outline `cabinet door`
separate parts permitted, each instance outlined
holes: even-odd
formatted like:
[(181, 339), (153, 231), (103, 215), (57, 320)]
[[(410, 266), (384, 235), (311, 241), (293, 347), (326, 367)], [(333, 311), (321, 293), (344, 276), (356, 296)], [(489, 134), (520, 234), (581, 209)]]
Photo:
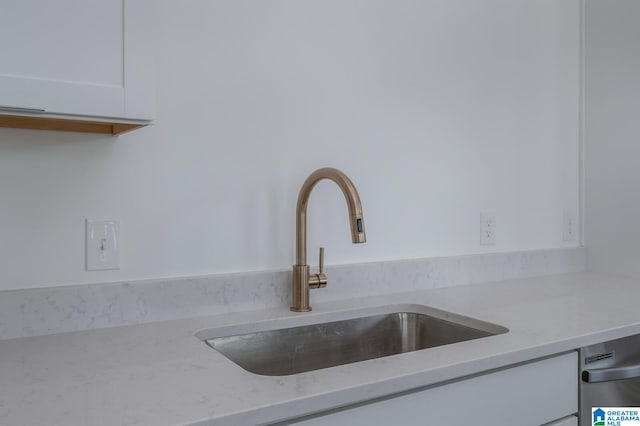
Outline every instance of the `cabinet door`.
[(335, 411), (281, 423), (281, 425), (312, 426), (350, 426), (357, 425), (384, 426), (397, 424), (408, 425), (495, 426), (538, 426), (576, 413), (578, 408), (578, 382), (577, 353), (573, 352), (553, 358), (538, 361), (444, 385), (388, 398), (380, 401), (339, 409)]
[(577, 416), (570, 416), (544, 425), (542, 426), (578, 426), (578, 420)]
[(148, 94), (153, 92), (152, 84), (146, 77), (150, 76), (152, 59), (149, 47), (152, 34), (150, 0), (3, 0), (0, 19), (0, 106), (42, 110), (47, 113), (143, 119), (151, 119), (153, 114), (152, 101)]

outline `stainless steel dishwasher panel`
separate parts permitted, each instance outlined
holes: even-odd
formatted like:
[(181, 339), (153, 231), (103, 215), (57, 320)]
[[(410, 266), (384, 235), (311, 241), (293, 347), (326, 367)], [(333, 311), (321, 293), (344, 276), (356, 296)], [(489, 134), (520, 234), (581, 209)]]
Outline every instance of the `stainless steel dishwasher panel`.
[(593, 407), (640, 407), (640, 335), (628, 337), (590, 346), (580, 349), (580, 426), (592, 425), (591, 411)]

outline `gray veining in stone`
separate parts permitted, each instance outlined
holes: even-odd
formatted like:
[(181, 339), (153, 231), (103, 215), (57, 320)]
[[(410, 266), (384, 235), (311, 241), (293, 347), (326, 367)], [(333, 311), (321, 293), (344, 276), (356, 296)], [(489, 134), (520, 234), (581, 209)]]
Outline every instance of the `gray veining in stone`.
[[(7, 291), (0, 292), (0, 340), (21, 337), (44, 335), (72, 331), (85, 330), (259, 309), (285, 307), (290, 304), (290, 270), (215, 275), (199, 277), (71, 286)], [(325, 267), (330, 282), (326, 289), (314, 290), (311, 294), (311, 304), (315, 303), (460, 285), (584, 271), (586, 262), (586, 251), (582, 248), (556, 249), (378, 262)]]
[[(640, 333), (640, 312), (636, 304), (640, 297), (640, 279), (580, 272), (407, 292), (314, 304), (314, 312), (302, 314), (290, 312), (287, 307), (222, 314), (150, 323), (0, 341), (0, 425), (57, 426), (106, 426), (119, 425), (164, 426), (188, 425), (245, 426), (267, 425), (337, 408), (378, 399), (556, 355), (565, 354), (581, 347)], [(426, 306), (507, 327), (510, 331), (500, 335), (285, 376), (262, 376), (248, 372), (205, 344), (199, 337), (224, 328), (229, 333), (241, 332), (249, 327), (286, 328), (355, 316), (387, 309), (412, 310)], [(576, 403), (565, 414), (575, 411)]]

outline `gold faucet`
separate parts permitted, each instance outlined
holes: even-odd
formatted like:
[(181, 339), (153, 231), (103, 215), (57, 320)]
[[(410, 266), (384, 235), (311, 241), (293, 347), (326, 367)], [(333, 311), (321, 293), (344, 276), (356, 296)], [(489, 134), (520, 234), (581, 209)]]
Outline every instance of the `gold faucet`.
[(292, 296), (293, 302), (290, 310), (297, 312), (308, 312), (312, 310), (309, 301), (309, 290), (326, 287), (328, 277), (323, 273), (324, 253), (324, 248), (320, 248), (319, 273), (310, 276), (309, 267), (306, 263), (306, 230), (306, 216), (309, 197), (314, 186), (322, 179), (330, 179), (338, 185), (344, 194), (348, 206), (352, 243), (366, 243), (362, 209), (359, 195), (353, 183), (343, 172), (334, 168), (321, 168), (312, 173), (303, 184), (299, 193), (296, 209), (296, 263), (293, 267), (292, 282)]

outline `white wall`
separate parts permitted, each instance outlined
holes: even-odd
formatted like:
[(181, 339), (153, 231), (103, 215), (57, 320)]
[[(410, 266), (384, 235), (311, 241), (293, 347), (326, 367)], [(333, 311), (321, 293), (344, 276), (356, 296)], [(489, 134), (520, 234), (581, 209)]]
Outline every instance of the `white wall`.
[(608, 1), (586, 0), (586, 31), (585, 152), (585, 241), (588, 251), (588, 266), (590, 270), (640, 277), (640, 227), (637, 222), (640, 215), (640, 27), (640, 3), (636, 0), (622, 0)]
[[(578, 210), (579, 1), (531, 0), (254, 0), (166, 0), (156, 1), (157, 125), (116, 138), (89, 135), (0, 129), (0, 289), (20, 288), (290, 267), (294, 260), (294, 210), (298, 189), (308, 173), (321, 166), (335, 166), (345, 171), (358, 187), (364, 207), (368, 244), (350, 244), (345, 204), (339, 191), (331, 182), (321, 183), (312, 195), (309, 217), (309, 259), (320, 244), (326, 246), (328, 264), (568, 246), (577, 244), (562, 242), (562, 212)], [(119, 219), (122, 233), (121, 270), (105, 272), (84, 272), (84, 218)], [(497, 246), (479, 246), (479, 211), (497, 212)]]

